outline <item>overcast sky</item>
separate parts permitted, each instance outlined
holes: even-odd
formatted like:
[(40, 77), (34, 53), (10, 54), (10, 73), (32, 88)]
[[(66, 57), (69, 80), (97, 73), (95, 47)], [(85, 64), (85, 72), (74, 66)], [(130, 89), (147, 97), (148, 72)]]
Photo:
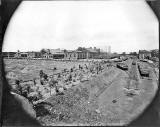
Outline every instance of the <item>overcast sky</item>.
[(137, 51), (140, 49), (144, 49), (148, 50), (153, 49), (158, 49), (159, 45), (159, 39), (158, 20), (148, 5), (142, 0), (135, 1), (23, 1), (13, 16), (10, 22), (5, 35), (3, 46), (3, 51), (17, 51), (18, 49), (21, 51), (37, 51), (43, 48), (49, 48), (53, 49), (60, 48), (71, 49), (75, 49), (80, 46), (85, 47), (95, 47), (93, 46), (104, 47), (110, 45), (112, 52), (126, 52)]

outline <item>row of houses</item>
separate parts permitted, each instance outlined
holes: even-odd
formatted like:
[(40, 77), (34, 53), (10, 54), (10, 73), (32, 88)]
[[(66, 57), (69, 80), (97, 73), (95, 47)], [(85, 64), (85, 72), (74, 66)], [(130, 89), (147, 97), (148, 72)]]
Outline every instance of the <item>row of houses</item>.
[[(19, 52), (21, 51), (13, 52), (2, 52), (2, 56), (5, 58), (22, 58), (26, 59), (26, 58), (30, 59), (35, 58), (52, 59), (64, 59), (69, 60), (86, 59), (93, 59), (102, 58), (106, 58), (107, 54), (108, 53), (102, 52), (100, 52), (100, 49), (89, 47), (91, 48), (84, 48), (86, 49), (81, 51), (79, 50), (68, 50), (52, 49), (48, 49), (44, 50), (46, 51), (45, 53), (32, 51), (33, 52)], [(140, 59), (149, 59), (156, 56), (152, 55), (155, 54), (155, 51), (152, 53), (152, 51), (143, 50), (139, 50), (138, 57)], [(159, 52), (160, 51), (156, 51), (156, 53), (158, 52), (159, 55)]]
[(139, 59), (146, 59), (151, 60), (157, 62), (159, 62), (159, 49), (157, 49), (149, 51), (145, 50), (139, 50), (139, 54), (138, 55)]
[(58, 53), (58, 52), (53, 54), (51, 53), (44, 53), (44, 54), (40, 52), (34, 52), (36, 51), (28, 52), (22, 52), (19, 51), (15, 52), (2, 52), (3, 59), (4, 58), (10, 58), (25, 59), (40, 58), (49, 59), (60, 58), (64, 58), (64, 53)]
[(52, 49), (47, 49), (46, 48), (45, 53), (39, 52), (33, 52), (35, 51), (29, 52), (19, 52), (21, 51), (13, 52), (3, 52), (2, 55), (4, 58), (15, 58), (24, 59), (22, 58), (27, 59), (37, 58), (50, 59), (64, 59), (68, 60), (85, 59), (94, 59), (99, 58), (100, 54), (101, 55), (105, 53), (100, 52), (100, 49), (89, 47), (91, 48), (86, 48), (86, 49), (82, 51), (76, 50), (68, 50)]

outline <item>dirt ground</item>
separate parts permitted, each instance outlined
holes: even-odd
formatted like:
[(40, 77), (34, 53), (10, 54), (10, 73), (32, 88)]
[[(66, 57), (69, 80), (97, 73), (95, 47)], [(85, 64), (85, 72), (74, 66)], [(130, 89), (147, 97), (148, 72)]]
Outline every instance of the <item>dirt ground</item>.
[[(106, 66), (102, 73), (95, 77), (94, 77), (88, 81), (82, 82), (77, 85), (70, 90), (70, 94), (69, 92), (63, 95), (56, 97), (54, 96), (47, 99), (46, 102), (55, 105), (50, 108), (49, 114), (36, 118), (44, 125), (52, 126), (63, 125), (69, 126), (76, 125), (74, 126), (81, 125), (125, 125), (129, 123), (134, 119), (138, 117), (150, 103), (154, 97), (156, 93), (158, 87), (156, 75), (154, 71), (154, 68), (147, 64), (150, 69), (150, 79), (146, 78), (142, 78), (139, 73), (137, 65), (132, 65), (132, 60), (130, 59), (124, 62), (129, 66), (129, 71), (124, 71), (119, 69), (115, 66), (111, 67)], [(20, 76), (23, 76), (25, 73), (27, 78), (28, 74), (32, 78), (38, 76), (41, 69), (48, 74), (52, 74), (53, 72), (52, 68), (56, 67), (60, 70), (66, 68), (70, 68), (74, 66), (78, 66), (79, 64), (78, 62), (67, 62), (41, 61), (13, 60), (6, 60), (5, 62), (6, 68), (6, 72), (11, 71), (11, 70)], [(55, 111), (63, 112), (58, 109), (64, 110), (64, 112), (69, 114), (70, 118), (59, 120), (58, 122), (54, 119), (56, 114), (52, 113)], [(68, 101), (71, 101), (73, 98), (73, 105), (69, 106), (61, 102), (65, 102), (67, 97), (70, 97)], [(81, 62), (80, 64), (85, 64), (85, 62)], [(61, 99), (65, 101), (57, 101)], [(25, 79), (25, 77), (20, 77)], [(84, 92), (84, 94), (80, 93)], [(77, 100), (75, 101), (75, 97)]]
[[(11, 71), (15, 73), (18, 77), (19, 79), (26, 80), (32, 80), (32, 79), (37, 77), (39, 76), (39, 72), (40, 70), (44, 70), (44, 73), (47, 73), (49, 75), (56, 73), (58, 71), (60, 71), (66, 68), (69, 69), (74, 66), (76, 67), (80, 65), (88, 64), (88, 62), (74, 62), (64, 61), (66, 62), (61, 61), (57, 61), (43, 60), (35, 60), (19, 59), (4, 59), (5, 69), (6, 73)], [(57, 69), (57, 71), (53, 71), (54, 67), (58, 68)]]

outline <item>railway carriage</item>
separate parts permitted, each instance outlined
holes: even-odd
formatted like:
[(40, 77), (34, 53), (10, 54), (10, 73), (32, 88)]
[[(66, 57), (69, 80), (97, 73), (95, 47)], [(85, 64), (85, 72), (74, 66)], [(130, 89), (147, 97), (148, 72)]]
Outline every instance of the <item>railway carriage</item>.
[(117, 63), (117, 68), (119, 68), (123, 70), (128, 70), (128, 65), (127, 65), (124, 63)]

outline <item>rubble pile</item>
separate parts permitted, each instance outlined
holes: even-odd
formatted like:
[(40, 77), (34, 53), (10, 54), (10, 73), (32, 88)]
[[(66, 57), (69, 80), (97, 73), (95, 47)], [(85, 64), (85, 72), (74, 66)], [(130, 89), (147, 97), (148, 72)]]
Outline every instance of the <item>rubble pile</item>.
[[(30, 67), (22, 69), (25, 72), (26, 76), (29, 75), (33, 77), (28, 80), (19, 79), (16, 72), (12, 73), (8, 73), (7, 78), (10, 79), (10, 84), (12, 88), (12, 92), (19, 94), (28, 99), (30, 103), (32, 103), (34, 109), (36, 113), (36, 118), (42, 125), (46, 126), (59, 125), (60, 123), (64, 124), (85, 125), (103, 125), (115, 123), (115, 124), (119, 124), (119, 121), (125, 122), (134, 116), (138, 114), (137, 111), (142, 111), (142, 107), (140, 105), (148, 104), (148, 95), (150, 96), (154, 87), (153, 86), (156, 82), (153, 80), (148, 80), (148, 78), (144, 78), (141, 80), (139, 72), (141, 69), (144, 74), (147, 66), (147, 62), (139, 62), (136, 60), (128, 59), (123, 61), (124, 64), (120, 64), (116, 62), (112, 61), (90, 61), (84, 62), (76, 60), (74, 64), (73, 61), (64, 61), (59, 64), (58, 60), (56, 65), (53, 61), (53, 63), (44, 61), (43, 66), (47, 66), (44, 69), (39, 62), (36, 67), (33, 67), (32, 63), (28, 64)], [(29, 74), (36, 70), (36, 74)], [(159, 74), (159, 70), (155, 70), (158, 74)]]
[[(13, 82), (11, 86), (13, 92), (23, 96), (24, 97), (28, 99), (30, 103), (32, 103), (33, 106), (36, 112), (37, 118), (42, 115), (41, 119), (47, 117), (47, 113), (50, 117), (53, 117), (49, 119), (53, 120), (64, 121), (69, 121), (73, 122), (73, 121), (78, 119), (86, 114), (86, 109), (82, 110), (84, 105), (82, 103), (86, 100), (87, 100), (89, 95), (85, 88), (77, 87), (80, 84), (86, 81), (90, 80), (94, 77), (98, 76), (99, 74), (103, 72), (105, 64), (105, 62), (99, 61), (97, 62), (93, 61), (86, 64), (80, 64), (77, 66), (73, 66), (70, 68), (65, 68), (61, 70), (57, 67), (53, 67), (53, 71), (52, 75), (47, 74), (44, 70), (40, 70), (39, 73), (39, 78), (35, 77), (31, 80), (26, 81), (17, 79), (11, 79), (15, 81)], [(48, 103), (52, 104), (52, 106), (49, 106)], [(10, 74), (12, 78), (14, 74)], [(84, 120), (87, 118), (80, 118)], [(77, 89), (75, 90), (71, 89), (73, 88)], [(82, 116), (80, 113), (82, 113), (83, 112)], [(87, 111), (90, 112), (92, 111)], [(48, 119), (50, 118), (45, 118)], [(39, 120), (42, 121), (44, 120)]]
[(94, 124), (94, 126), (97, 122), (101, 122), (101, 118), (100, 113), (95, 111), (90, 108), (86, 108), (89, 107), (89, 104), (87, 100), (89, 99), (89, 90), (88, 92), (87, 88), (84, 88), (80, 87), (82, 88), (72, 88), (70, 89), (63, 95), (52, 96), (45, 101), (48, 105), (43, 105), (48, 112), (48, 115), (42, 116), (39, 115), (39, 121), (46, 124), (42, 124), (46, 126), (51, 125), (54, 123), (62, 122), (67, 123), (72, 123), (76, 122), (80, 124), (80, 123), (87, 124)]
[(36, 76), (33, 80), (25, 81), (16, 79), (14, 84), (14, 86), (12, 82), (12, 91), (13, 91), (27, 98), (33, 103), (36, 103), (34, 102), (40, 100), (44, 100), (46, 99), (52, 95), (55, 95), (64, 94), (65, 91), (73, 87), (74, 86), (76, 86), (82, 82), (88, 81), (89, 80), (93, 77), (95, 77), (103, 71), (105, 62), (100, 61), (102, 62), (97, 62), (93, 61), (88, 64), (82, 64), (84, 65), (78, 64), (80, 65), (76, 67), (74, 66), (70, 68), (71, 69), (66, 68), (60, 71), (57, 67), (54, 67), (52, 75), (48, 75), (41, 70), (39, 72), (39, 78), (36, 78)]

